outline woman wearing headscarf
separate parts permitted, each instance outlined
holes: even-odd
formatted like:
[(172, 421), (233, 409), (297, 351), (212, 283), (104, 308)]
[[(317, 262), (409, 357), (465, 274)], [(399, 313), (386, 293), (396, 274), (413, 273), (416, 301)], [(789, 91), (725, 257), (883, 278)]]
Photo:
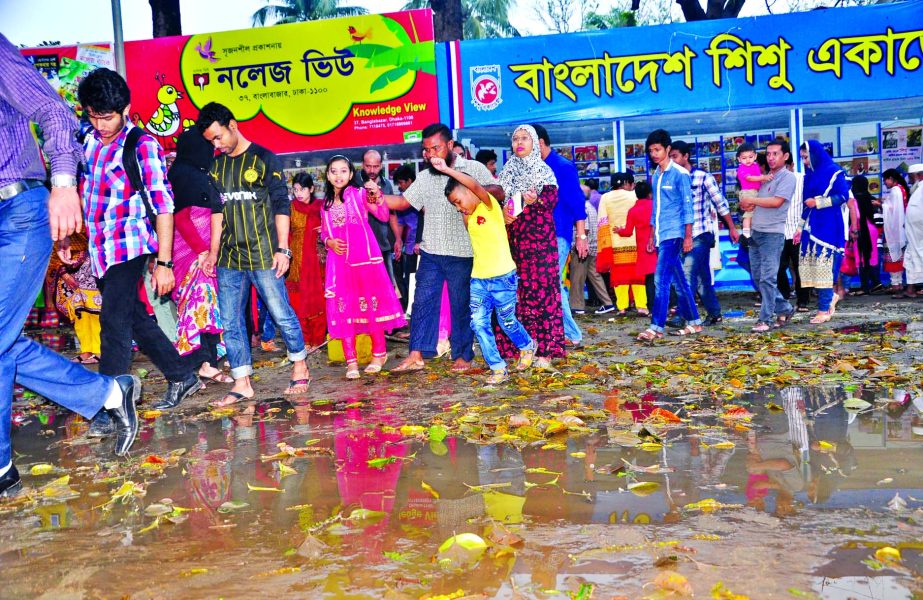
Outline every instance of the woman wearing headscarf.
[(884, 224), (885, 271), (890, 275), (891, 288), (894, 293), (891, 297), (897, 299), (910, 297), (903, 291), (904, 253), (904, 248), (906, 244), (905, 221), (905, 213), (908, 202), (908, 187), (904, 178), (896, 169), (887, 169), (882, 173), (881, 178), (886, 190), (882, 193), (882, 208)]
[(850, 187), (844, 171), (840, 168), (817, 140), (809, 140), (801, 149), (801, 156), (806, 168), (803, 192), (804, 204), (801, 229), (796, 233), (796, 238), (800, 238), (801, 253), (799, 263), (799, 270), (803, 287), (815, 287), (818, 297), (818, 312), (811, 320), (812, 325), (828, 322), (832, 317), (839, 297), (834, 294), (833, 287), (835, 279), (839, 273), (845, 249), (847, 221), (846, 208)]
[[(558, 199), (557, 181), (550, 167), (541, 159), (538, 136), (534, 128), (528, 125), (520, 125), (512, 135), (513, 156), (505, 163), (498, 180), (508, 199), (506, 213), (507, 229), (512, 257), (517, 266), (519, 281), (516, 316), (537, 344), (534, 366), (538, 368), (549, 368), (551, 358), (561, 358), (565, 356), (564, 330), (557, 242), (553, 212)], [(498, 325), (495, 329), (498, 347), (503, 357), (510, 359), (518, 356), (519, 350), (505, 335)]]
[(234, 379), (217, 368), (220, 339), (223, 327), (218, 310), (216, 277), (207, 275), (198, 267), (208, 254), (211, 236), (210, 229), (212, 207), (220, 202), (217, 189), (208, 174), (214, 154), (213, 146), (194, 128), (181, 133), (177, 142), (176, 157), (167, 175), (174, 194), (175, 228), (173, 256), (174, 272), (177, 283), (172, 296), (177, 305), (177, 338), (175, 345), (181, 356), (193, 355), (200, 365), (199, 376), (220, 383), (233, 383)]
[(858, 175), (852, 178), (851, 186), (858, 210), (858, 216), (857, 227), (850, 232), (850, 237), (856, 240), (852, 248), (855, 253), (854, 261), (858, 268), (861, 284), (861, 290), (851, 293), (858, 296), (872, 293), (881, 289), (879, 274), (879, 259), (878, 248), (879, 230), (875, 223), (875, 208), (872, 197), (868, 188), (868, 179), (864, 176)]

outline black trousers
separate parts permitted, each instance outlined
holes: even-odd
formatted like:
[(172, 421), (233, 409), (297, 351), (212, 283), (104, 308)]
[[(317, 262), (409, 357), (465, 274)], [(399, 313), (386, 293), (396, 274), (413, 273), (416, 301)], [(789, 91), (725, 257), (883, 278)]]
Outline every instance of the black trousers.
[(800, 246), (794, 244), (791, 239), (786, 239), (780, 259), (780, 263), (777, 281), (777, 287), (780, 293), (787, 299), (791, 292), (791, 285), (789, 282), (788, 271), (791, 271), (793, 280), (795, 285), (795, 290), (798, 306), (806, 307), (810, 299), (810, 288), (803, 288), (802, 286), (798, 268), (800, 252)]
[(193, 374), (193, 365), (198, 358), (198, 353), (182, 358), (153, 318), (148, 315), (146, 307), (139, 297), (139, 287), (149, 256), (145, 255), (110, 267), (102, 278), (96, 281), (102, 294), (102, 303), (100, 315), (101, 338), (99, 372), (104, 375), (115, 376), (131, 372), (132, 340), (136, 341), (141, 351), (145, 353), (169, 381), (187, 381)]

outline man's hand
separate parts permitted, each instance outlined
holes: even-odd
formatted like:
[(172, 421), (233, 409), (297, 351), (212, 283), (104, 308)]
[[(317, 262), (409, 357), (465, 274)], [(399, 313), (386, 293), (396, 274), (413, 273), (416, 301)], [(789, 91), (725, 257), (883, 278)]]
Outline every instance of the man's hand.
[(58, 241), (57, 255), (64, 264), (68, 265), (72, 265), (74, 261), (73, 260), (71, 248), (71, 241), (69, 237), (65, 236)]
[(748, 198), (742, 198), (739, 202), (739, 206), (742, 211), (750, 211), (755, 208), (755, 204)]
[(58, 241), (64, 238), (82, 230), (82, 210), (79, 196), (76, 187), (52, 187), (48, 203), (49, 209), (49, 216), (52, 239)]
[(446, 163), (444, 159), (437, 157), (433, 157), (429, 159), (430, 165), (438, 171), (442, 173), (446, 173), (450, 168)]
[(367, 192), (367, 203), (378, 205), (381, 201), (381, 193), (380, 188), (376, 182), (369, 180), (363, 185)]
[(175, 285), (175, 277), (172, 269), (158, 265), (153, 272), (153, 276), (154, 288), (158, 296), (163, 296), (171, 292)]
[(647, 253), (651, 254), (655, 252), (655, 248), (654, 239), (653, 237), (650, 237), (647, 242), (646, 249)]
[(213, 277), (217, 274), (215, 272), (215, 267), (217, 260), (217, 256), (210, 251), (206, 253), (206, 257), (200, 262), (200, 267), (206, 276)]
[(346, 254), (347, 246), (345, 241), (337, 238), (331, 238), (327, 240), (326, 244), (329, 249), (333, 250), (336, 254), (341, 255)]
[(290, 264), (290, 258), (281, 252), (276, 252), (273, 256), (273, 260), (271, 269), (275, 271), (276, 278), (281, 278), (288, 271)]
[(693, 241), (692, 237), (688, 236), (684, 238), (683, 245), (683, 253), (690, 253), (693, 249)]
[(793, 241), (793, 244), (797, 246), (800, 245), (802, 234), (802, 230), (799, 229), (794, 233), (792, 241)]
[(736, 228), (737, 227), (733, 227), (728, 230), (731, 243), (734, 245), (738, 245), (740, 235)]
[(588, 239), (582, 239), (578, 238), (575, 242), (575, 246), (579, 258), (584, 259), (587, 257), (589, 249)]
[(403, 243), (401, 239), (396, 239), (394, 244), (393, 251), (394, 260), (400, 260), (403, 248)]

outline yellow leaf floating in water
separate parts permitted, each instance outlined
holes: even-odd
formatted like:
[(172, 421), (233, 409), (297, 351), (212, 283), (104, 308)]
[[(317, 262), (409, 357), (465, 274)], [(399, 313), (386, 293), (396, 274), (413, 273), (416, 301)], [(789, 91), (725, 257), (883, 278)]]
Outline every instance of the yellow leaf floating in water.
[(252, 491), (269, 492), (274, 492), (281, 493), (283, 490), (273, 487), (253, 486), (248, 481), (247, 486), (249, 491), (254, 492)]
[(725, 441), (710, 445), (711, 448), (720, 449), (731, 449), (735, 448), (735, 444), (729, 441)]
[(666, 570), (657, 575), (654, 580), (654, 585), (667, 592), (672, 592), (681, 595), (691, 596), (693, 592), (692, 586), (684, 576), (674, 571)]
[(836, 451), (836, 444), (822, 440), (821, 439), (818, 443), (820, 451), (827, 453), (831, 453)]
[(737, 594), (728, 589), (723, 583), (719, 581), (712, 587), (711, 592), (712, 598), (716, 600), (749, 600), (748, 596)]
[(439, 499), (440, 495), (434, 488), (425, 482), (421, 480), (421, 488), (430, 493), (435, 499)]
[(52, 472), (55, 468), (50, 464), (42, 463), (31, 466), (30, 473), (33, 476), (39, 476), (48, 474)]
[(664, 447), (661, 443), (655, 442), (644, 442), (639, 446), (642, 450), (650, 452), (655, 452), (660, 450)]
[(181, 576), (186, 577), (197, 575), (204, 574), (208, 572), (208, 568), (194, 568), (181, 572)]
[(640, 496), (646, 496), (651, 494), (660, 489), (660, 484), (656, 482), (646, 481), (642, 481), (629, 484), (627, 489), (634, 494)]
[(486, 552), (487, 544), (484, 539), (474, 533), (462, 533), (449, 538), (439, 547), (436, 558), (439, 565), (445, 569), (460, 569), (474, 566)]
[(424, 426), (409, 425), (405, 425), (400, 427), (400, 433), (405, 436), (413, 436), (420, 435), (426, 432), (427, 430)]
[(883, 563), (898, 563), (902, 561), (902, 558), (899, 550), (893, 547), (888, 546), (881, 548), (875, 551), (875, 558)]
[(141, 417), (144, 419), (155, 419), (164, 413), (160, 410), (146, 410), (141, 413)]
[(277, 463), (279, 468), (280, 474), (280, 478), (283, 478), (287, 476), (297, 474), (296, 470), (281, 463)]
[(577, 452), (574, 452), (570, 453), (570, 456), (576, 458), (585, 458), (587, 453), (580, 451)]

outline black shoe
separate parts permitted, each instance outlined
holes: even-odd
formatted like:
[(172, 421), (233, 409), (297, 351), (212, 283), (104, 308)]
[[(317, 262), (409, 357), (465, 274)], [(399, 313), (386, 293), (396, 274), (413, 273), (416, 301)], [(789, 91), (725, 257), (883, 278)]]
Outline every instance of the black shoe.
[(89, 428), (87, 432), (87, 437), (94, 438), (98, 438), (107, 437), (115, 432), (115, 427), (108, 412), (102, 409), (91, 421)]
[(14, 465), (11, 465), (9, 470), (0, 478), (0, 498), (3, 498), (15, 496), (22, 488), (22, 482), (18, 471)]
[(593, 312), (598, 315), (607, 314), (616, 310), (616, 306), (610, 304), (608, 305), (603, 305)]
[(135, 440), (139, 427), (137, 412), (137, 406), (141, 393), (141, 382), (138, 377), (131, 375), (121, 375), (115, 378), (121, 390), (123, 396), (121, 406), (115, 409), (108, 409), (108, 413), (112, 418), (117, 436), (114, 453), (118, 456), (122, 456), (126, 454)]
[(571, 311), (573, 315), (576, 315), (581, 316), (586, 314), (586, 310), (584, 309), (572, 309)]
[(708, 315), (704, 321), (704, 325), (709, 326), (714, 326), (721, 323), (723, 319), (722, 315)]
[(685, 327), (686, 323), (684, 319), (678, 315), (677, 315), (666, 321), (666, 326), (677, 329), (681, 329)]
[(204, 387), (198, 376), (193, 375), (191, 378), (184, 382), (169, 382), (168, 387), (161, 400), (152, 406), (153, 408), (159, 410), (171, 409), (176, 407), (186, 398)]

